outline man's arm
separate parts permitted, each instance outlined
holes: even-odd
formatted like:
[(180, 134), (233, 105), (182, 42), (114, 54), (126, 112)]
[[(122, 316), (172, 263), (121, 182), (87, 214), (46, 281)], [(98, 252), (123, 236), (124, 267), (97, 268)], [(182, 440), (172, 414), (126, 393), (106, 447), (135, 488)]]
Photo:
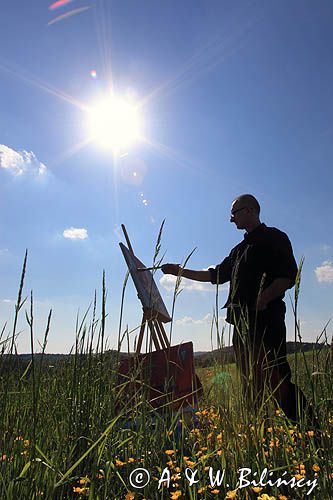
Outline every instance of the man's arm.
[(175, 276), (181, 276), (193, 280), (203, 282), (211, 282), (211, 274), (209, 270), (194, 270), (182, 268), (177, 264), (163, 264), (161, 269), (164, 274), (171, 274)]
[(285, 293), (286, 290), (291, 288), (295, 285), (294, 280), (287, 278), (276, 278), (269, 286), (262, 291), (258, 298), (257, 303), (257, 308), (259, 311), (264, 309), (267, 307), (268, 303), (281, 296)]

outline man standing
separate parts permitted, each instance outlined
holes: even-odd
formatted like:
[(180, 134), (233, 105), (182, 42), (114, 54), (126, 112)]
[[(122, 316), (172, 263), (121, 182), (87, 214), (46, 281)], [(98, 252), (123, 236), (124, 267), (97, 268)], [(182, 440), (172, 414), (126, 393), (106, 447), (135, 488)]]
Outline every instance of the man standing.
[(234, 325), (233, 342), (237, 366), (240, 372), (246, 398), (258, 407), (262, 404), (265, 388), (269, 388), (285, 413), (292, 420), (297, 421), (297, 392), (300, 409), (305, 409), (307, 403), (304, 395), (291, 381), (291, 372), (286, 356), (286, 347), (285, 304), (283, 300), (286, 290), (294, 286), (297, 273), (297, 267), (290, 242), (286, 234), (273, 227), (268, 227), (260, 221), (260, 206), (254, 195), (244, 194), (237, 197), (232, 203), (230, 221), (239, 229), (245, 230), (244, 239), (232, 249), (229, 255), (217, 267), (206, 270), (181, 269), (177, 264), (163, 264), (162, 271), (167, 274), (180, 275), (188, 279), (215, 284), (230, 282), (229, 295), (226, 303), (227, 313), (226, 321)]

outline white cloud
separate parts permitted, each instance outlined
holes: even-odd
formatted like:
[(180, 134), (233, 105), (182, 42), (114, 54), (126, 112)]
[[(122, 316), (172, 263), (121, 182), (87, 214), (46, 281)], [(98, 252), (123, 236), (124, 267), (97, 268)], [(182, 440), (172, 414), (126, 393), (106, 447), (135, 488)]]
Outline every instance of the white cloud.
[(315, 269), (315, 272), (318, 282), (326, 282), (333, 283), (333, 263), (330, 261), (324, 261), (321, 266), (320, 266)]
[[(180, 288), (192, 292), (192, 291), (199, 292), (216, 292), (216, 286), (208, 282), (199, 282), (183, 278), (182, 277), (181, 281)], [(172, 275), (163, 275), (160, 279), (160, 283), (162, 287), (168, 291), (173, 292), (175, 288), (177, 277)], [(219, 290), (227, 290), (229, 285), (224, 284), (219, 286)]]
[[(207, 313), (202, 319), (195, 319), (189, 316), (185, 316), (182, 318), (176, 321), (176, 324), (180, 326), (189, 325), (203, 325), (201, 324), (211, 325), (213, 320), (213, 317), (211, 313)], [(221, 317), (219, 317), (219, 322), (224, 321), (225, 318)]]
[[(212, 284), (203, 282), (198, 282), (186, 279), (187, 278), (182, 278), (180, 288), (185, 290), (192, 291), (209, 291), (211, 292), (215, 290), (215, 288)], [(168, 291), (174, 291), (177, 277), (172, 275), (163, 275), (160, 279), (160, 283), (162, 287)]]
[(10, 299), (3, 299), (2, 302), (5, 303), (13, 303), (14, 301)]
[(88, 238), (88, 234), (87, 229), (83, 228), (77, 228), (71, 227), (64, 230), (63, 233), (64, 238), (71, 239), (80, 239), (82, 240)]
[(46, 171), (46, 166), (41, 162), (37, 158), (33, 152), (24, 150), (20, 151), (16, 151), (0, 143), (0, 169), (3, 169), (15, 176), (20, 176), (26, 173), (29, 173), (38, 176), (43, 176)]

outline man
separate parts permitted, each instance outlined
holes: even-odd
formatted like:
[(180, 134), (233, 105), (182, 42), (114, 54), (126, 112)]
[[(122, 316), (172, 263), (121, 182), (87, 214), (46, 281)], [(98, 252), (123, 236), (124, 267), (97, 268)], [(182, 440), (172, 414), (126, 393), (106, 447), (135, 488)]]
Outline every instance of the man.
[(162, 266), (162, 271), (167, 274), (179, 275), (192, 280), (222, 284), (230, 281), (229, 295), (226, 303), (227, 313), (226, 321), (234, 325), (233, 343), (237, 365), (241, 375), (245, 395), (249, 403), (254, 403), (257, 408), (261, 406), (266, 388), (270, 389), (286, 415), (293, 421), (297, 421), (298, 403), (302, 411), (308, 405), (304, 396), (291, 381), (291, 372), (286, 356), (285, 304), (283, 300), (286, 290), (294, 286), (297, 273), (297, 267), (290, 242), (286, 234), (273, 227), (268, 227), (260, 221), (260, 206), (254, 195), (244, 194), (237, 197), (232, 203), (230, 222), (234, 223), (238, 229), (245, 230), (244, 239), (232, 249), (229, 255), (217, 267), (206, 270), (181, 269), (177, 264), (166, 264)]

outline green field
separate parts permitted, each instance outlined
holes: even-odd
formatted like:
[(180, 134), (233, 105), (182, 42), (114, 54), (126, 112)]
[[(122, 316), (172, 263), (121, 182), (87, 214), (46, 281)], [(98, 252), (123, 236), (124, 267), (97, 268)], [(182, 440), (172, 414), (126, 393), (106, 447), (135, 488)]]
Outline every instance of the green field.
[[(142, 382), (135, 394), (131, 390), (131, 380), (118, 383), (118, 357), (104, 352), (105, 307), (98, 323), (94, 307), (91, 319), (87, 317), (77, 327), (74, 353), (68, 360), (60, 361), (51, 366), (33, 356), (28, 365), (15, 355), (16, 318), (23, 312), (22, 284), (17, 304), (13, 330), (7, 339), (2, 339), (2, 351), (0, 359), (0, 396), (1, 404), (0, 499), (56, 499), (79, 498), (102, 499), (202, 499), (219, 498), (292, 500), (307, 498), (326, 500), (332, 497), (332, 483), (333, 373), (329, 347), (305, 354), (295, 354), (290, 359), (294, 378), (311, 401), (319, 423), (320, 431), (308, 427), (301, 416), (297, 427), (290, 424), (270, 398), (257, 411), (243, 398), (235, 365), (216, 363), (211, 367), (197, 370), (205, 390), (196, 411), (174, 412), (169, 404), (156, 412), (147, 400), (147, 389)], [(33, 348), (33, 307), (25, 305)], [(45, 337), (44, 351), (48, 333), (47, 329)]]

